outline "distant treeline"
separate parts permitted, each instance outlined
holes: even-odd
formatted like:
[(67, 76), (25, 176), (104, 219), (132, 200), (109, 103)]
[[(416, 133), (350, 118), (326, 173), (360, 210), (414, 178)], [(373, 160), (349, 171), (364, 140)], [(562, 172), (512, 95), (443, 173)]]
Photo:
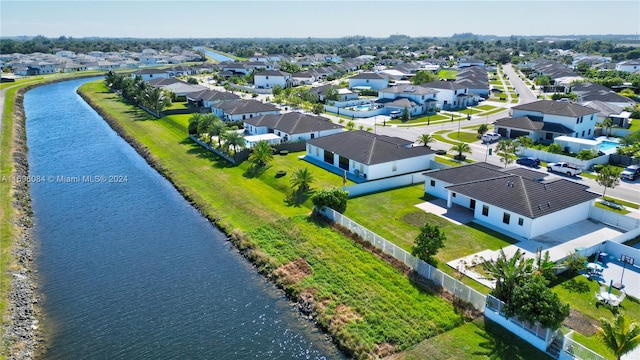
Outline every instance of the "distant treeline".
[(75, 38), (62, 36), (57, 38), (38, 36), (31, 38), (0, 38), (0, 54), (22, 53), (27, 54), (36, 52), (51, 53), (61, 50), (67, 50), (82, 53), (93, 51), (128, 51), (139, 52), (143, 49), (170, 50), (176, 46), (187, 49), (200, 45), (204, 45), (247, 59), (257, 53), (264, 54), (285, 54), (291, 56), (300, 56), (316, 54), (336, 54), (346, 58), (351, 58), (363, 55), (371, 55), (380, 58), (395, 58), (405, 60), (418, 60), (431, 57), (435, 58), (469, 56), (491, 62), (504, 63), (514, 61), (513, 57), (521, 53), (535, 57), (546, 54), (552, 49), (572, 50), (576, 52), (609, 56), (615, 61), (640, 58), (640, 49), (626, 36), (614, 37), (596, 36), (592, 38), (558, 39), (551, 41), (541, 37), (495, 37), (462, 33), (449, 38), (431, 38), (425, 37), (415, 38), (404, 35), (393, 35), (387, 38), (373, 38), (359, 35), (333, 39), (311, 38), (199, 39), (149, 39), (127, 38)]

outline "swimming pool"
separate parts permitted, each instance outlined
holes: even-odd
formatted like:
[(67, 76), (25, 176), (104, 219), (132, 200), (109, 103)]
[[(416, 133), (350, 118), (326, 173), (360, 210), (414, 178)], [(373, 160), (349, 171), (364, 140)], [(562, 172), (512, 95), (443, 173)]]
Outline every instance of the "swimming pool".
[(365, 104), (367, 105), (359, 105), (355, 106), (355, 109), (359, 111), (368, 111), (372, 109), (372, 106), (369, 104)]
[(610, 150), (615, 150), (616, 148), (619, 144), (616, 142), (605, 140), (604, 140), (600, 142), (600, 151), (606, 153), (613, 152)]

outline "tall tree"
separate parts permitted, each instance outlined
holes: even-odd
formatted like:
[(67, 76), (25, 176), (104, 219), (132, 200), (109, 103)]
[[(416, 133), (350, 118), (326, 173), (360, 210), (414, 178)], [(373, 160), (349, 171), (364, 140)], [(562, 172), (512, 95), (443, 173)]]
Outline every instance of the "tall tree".
[(439, 227), (428, 223), (425, 223), (423, 227), (420, 228), (420, 232), (415, 239), (415, 245), (412, 246), (411, 253), (415, 256), (428, 263), (435, 266), (438, 262), (434, 257), (437, 253), (444, 245), (446, 238), (445, 234), (441, 231)]
[(478, 127), (477, 132), (480, 138), (480, 136), (481, 136), (488, 131), (488, 125), (486, 124), (482, 124)]
[(620, 360), (623, 355), (630, 352), (640, 345), (640, 323), (636, 322), (633, 322), (623, 314), (618, 314), (613, 322), (607, 319), (601, 318), (601, 328), (598, 329), (598, 335), (601, 340), (614, 354), (618, 360)]
[(430, 82), (437, 80), (437, 76), (431, 71), (425, 70), (419, 70), (421, 71), (417, 71), (415, 75), (411, 78), (411, 83), (415, 85), (418, 85)]
[(496, 150), (499, 156), (501, 162), (505, 164), (505, 168), (510, 164), (514, 162), (515, 152), (517, 148), (512, 139), (507, 139), (505, 140), (500, 140), (496, 146)]
[(516, 148), (521, 148), (522, 150), (521, 156), (526, 154), (526, 150), (534, 145), (533, 141), (530, 137), (525, 135), (526, 136), (521, 136), (516, 139), (515, 142)]
[(605, 165), (599, 169), (596, 180), (598, 184), (604, 187), (602, 198), (603, 197), (604, 199), (607, 188), (615, 188), (620, 182), (620, 175), (622, 171), (620, 168), (610, 165)]
[(265, 140), (260, 141), (253, 147), (248, 159), (252, 163), (257, 167), (261, 167), (266, 165), (273, 160), (273, 148)]
[(562, 303), (557, 294), (547, 287), (547, 282), (543, 276), (537, 275), (533, 275), (524, 279), (522, 283), (514, 288), (510, 301), (505, 303), (505, 314), (509, 317), (517, 315), (519, 320), (531, 323), (539, 322), (544, 327), (554, 329), (558, 329), (562, 323), (569, 315), (570, 309), (569, 304)]
[(304, 192), (310, 189), (311, 184), (314, 179), (312, 174), (307, 167), (295, 170), (291, 175), (290, 182), (292, 188), (299, 192)]
[(612, 119), (608, 117), (602, 122), (601, 126), (605, 128), (606, 132), (606, 135), (607, 139), (610, 135), (611, 129), (612, 128), (614, 124)]

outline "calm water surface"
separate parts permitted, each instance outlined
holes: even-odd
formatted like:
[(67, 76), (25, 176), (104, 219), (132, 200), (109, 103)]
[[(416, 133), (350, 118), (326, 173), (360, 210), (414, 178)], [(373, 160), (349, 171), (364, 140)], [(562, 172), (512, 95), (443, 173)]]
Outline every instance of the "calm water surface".
[(331, 359), (344, 357), (311, 324), (301, 318), (281, 294), (232, 249), (222, 234), (202, 217), (159, 175), (120, 138), (104, 122), (74, 91), (86, 80), (75, 80), (41, 87), (28, 92), (25, 97), (30, 169), (34, 182), (31, 187), (34, 215), (34, 234), (38, 244), (36, 260), (45, 319), (47, 359)]

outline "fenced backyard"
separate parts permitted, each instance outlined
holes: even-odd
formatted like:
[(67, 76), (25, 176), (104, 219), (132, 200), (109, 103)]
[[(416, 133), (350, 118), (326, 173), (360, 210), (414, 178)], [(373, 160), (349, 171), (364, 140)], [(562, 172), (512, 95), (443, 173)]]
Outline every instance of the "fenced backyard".
[(487, 296), (466, 285), (460, 281), (419, 259), (356, 222), (332, 209), (325, 207), (317, 211), (330, 220), (344, 227), (379, 249), (383, 252), (392, 256), (412, 269), (423, 278), (431, 281), (456, 297), (470, 304), (476, 309), (480, 311), (484, 311)]

